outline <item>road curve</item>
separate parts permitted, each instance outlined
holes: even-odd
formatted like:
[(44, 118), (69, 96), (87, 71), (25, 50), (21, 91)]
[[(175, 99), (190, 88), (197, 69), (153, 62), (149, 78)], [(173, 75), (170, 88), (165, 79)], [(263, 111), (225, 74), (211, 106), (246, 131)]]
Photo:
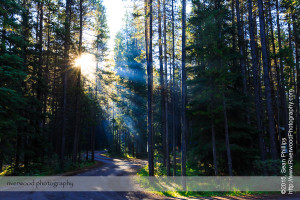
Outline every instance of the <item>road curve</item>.
[[(169, 199), (160, 196), (142, 192), (0, 192), (0, 200), (109, 200), (144, 199)], [(146, 165), (146, 161), (143, 160), (133, 159), (126, 160), (109, 158), (101, 155), (105, 151), (96, 151), (95, 154), (95, 160), (99, 161), (105, 164), (100, 167), (91, 169), (87, 171), (80, 173), (76, 174), (76, 176), (124, 176), (135, 175), (142, 166)]]
[[(278, 199), (300, 199), (300, 195), (298, 194), (291, 196), (269, 195), (257, 195), (234, 197), (213, 197), (191, 198), (173, 198), (161, 196), (145, 192), (0, 192), (0, 200), (124, 200), (131, 199), (129, 200), (152, 199), (190, 199), (213, 200), (243, 200)], [(95, 160), (105, 163), (99, 167), (91, 169), (87, 171), (76, 174), (76, 176), (126, 176), (135, 175), (139, 169), (147, 163), (146, 161), (137, 159), (130, 159), (126, 160), (120, 159), (114, 159), (106, 157), (102, 155), (105, 151), (96, 151), (95, 154)]]

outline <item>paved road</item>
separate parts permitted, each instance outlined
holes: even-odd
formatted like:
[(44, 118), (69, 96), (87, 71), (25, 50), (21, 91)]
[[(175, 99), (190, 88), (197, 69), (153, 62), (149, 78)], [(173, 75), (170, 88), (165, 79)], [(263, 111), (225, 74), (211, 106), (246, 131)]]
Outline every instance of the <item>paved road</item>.
[[(0, 200), (123, 200), (130, 199), (134, 200), (145, 199), (182, 199), (180, 198), (169, 198), (149, 193), (143, 192), (0, 192)], [(100, 167), (93, 169), (77, 174), (77, 176), (114, 176), (135, 175), (138, 169), (146, 164), (146, 161), (136, 159), (132, 160), (111, 159), (100, 155), (104, 151), (99, 151), (95, 153), (95, 160), (105, 163)], [(300, 195), (299, 194), (292, 196), (271, 196), (259, 195), (253, 196), (231, 197), (219, 197), (197, 198), (192, 198), (190, 199), (213, 200), (249, 200), (272, 199), (300, 199)]]
[[(0, 192), (0, 200), (114, 200), (137, 199), (166, 199), (166, 198), (148, 193), (140, 192)], [(75, 176), (121, 176), (134, 175), (137, 173), (138, 169), (147, 164), (145, 160), (129, 160), (113, 159), (105, 157), (100, 155), (104, 151), (99, 151), (95, 153), (95, 160), (99, 161), (105, 164), (100, 167), (93, 169), (78, 174)]]
[(101, 154), (105, 153), (105, 151), (98, 151), (96, 152), (95, 153), (95, 160), (96, 160), (101, 162), (105, 164), (99, 168), (93, 169), (83, 173), (77, 174), (79, 176), (121, 176), (136, 175), (136, 174), (139, 169), (147, 164), (147, 161), (136, 159), (127, 160), (121, 159), (114, 159), (103, 156)]

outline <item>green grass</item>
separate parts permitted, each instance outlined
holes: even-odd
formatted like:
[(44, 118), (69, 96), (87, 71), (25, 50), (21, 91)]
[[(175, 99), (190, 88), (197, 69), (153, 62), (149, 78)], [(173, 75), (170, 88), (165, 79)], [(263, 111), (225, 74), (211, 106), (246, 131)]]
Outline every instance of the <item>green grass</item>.
[(105, 152), (107, 153), (102, 153), (101, 155), (111, 158), (118, 158), (125, 159), (129, 159), (136, 158), (126, 153), (116, 154), (118, 153), (110, 152)]
[[(190, 191), (152, 191), (152, 193), (164, 196), (173, 197), (203, 197), (224, 196), (237, 196), (248, 195), (269, 194), (279, 194), (279, 192), (262, 192), (240, 191), (235, 191), (221, 192), (217, 192), (211, 191), (213, 192), (203, 191), (196, 191), (198, 192)], [(161, 163), (155, 163), (155, 176), (165, 176), (166, 172), (165, 167), (163, 167)], [(148, 169), (148, 165), (144, 166), (146, 167), (141, 168), (137, 174), (137, 175), (142, 176), (149, 176)], [(190, 176), (197, 176), (198, 173), (194, 170), (189, 168), (187, 168), (187, 175)], [(143, 186), (147, 187), (147, 188), (151, 187), (143, 180), (139, 183)], [(178, 169), (176, 173), (178, 175), (180, 175), (180, 165), (176, 168)], [(300, 167), (300, 162), (299, 164), (299, 169)]]
[(186, 192), (182, 191), (167, 191), (165, 192), (154, 192), (154, 193), (165, 196), (172, 197), (205, 197), (224, 196), (237, 196), (250, 195), (269, 194), (277, 194), (280, 192), (253, 192), (247, 191), (243, 192), (239, 191), (219, 192), (209, 192), (205, 191), (201, 192), (187, 191)]

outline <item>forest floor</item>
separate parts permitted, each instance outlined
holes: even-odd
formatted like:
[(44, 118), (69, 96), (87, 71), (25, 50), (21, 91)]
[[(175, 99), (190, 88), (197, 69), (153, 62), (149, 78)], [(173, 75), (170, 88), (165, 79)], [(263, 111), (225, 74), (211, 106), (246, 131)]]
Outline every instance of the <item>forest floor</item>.
[[(130, 199), (134, 200), (145, 199), (156, 199), (160, 200), (165, 199), (188, 199), (211, 200), (244, 200), (277, 199), (300, 199), (300, 194), (291, 195), (287, 196), (277, 195), (261, 195), (227, 196), (201, 197), (194, 197), (190, 198), (186, 197), (168, 197), (155, 194), (148, 192), (142, 192), (137, 192), (0, 192), (0, 199), (7, 200), (121, 200)], [(62, 174), (63, 175), (90, 176), (127, 176), (136, 175), (139, 169), (147, 164), (147, 161), (138, 159), (114, 159), (101, 155), (102, 152), (98, 151), (95, 156), (95, 160), (99, 162), (90, 168), (86, 168), (68, 173)]]

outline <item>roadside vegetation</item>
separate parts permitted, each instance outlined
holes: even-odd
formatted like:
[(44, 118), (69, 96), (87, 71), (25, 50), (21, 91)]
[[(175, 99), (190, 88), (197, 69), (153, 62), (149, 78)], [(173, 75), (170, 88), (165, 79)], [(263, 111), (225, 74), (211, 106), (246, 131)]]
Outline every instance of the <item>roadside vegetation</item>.
[(96, 164), (96, 162), (94, 161), (83, 161), (79, 163), (77, 163), (74, 166), (72, 162), (66, 162), (64, 169), (60, 168), (59, 164), (58, 164), (54, 162), (50, 163), (51, 164), (47, 166), (40, 164), (39, 166), (38, 164), (30, 166), (29, 168), (25, 168), (24, 166), (19, 166), (17, 169), (12, 166), (6, 165), (3, 170), (0, 174), (0, 176), (42, 176), (59, 175), (67, 172), (71, 172), (86, 168), (86, 167), (90, 167)]

